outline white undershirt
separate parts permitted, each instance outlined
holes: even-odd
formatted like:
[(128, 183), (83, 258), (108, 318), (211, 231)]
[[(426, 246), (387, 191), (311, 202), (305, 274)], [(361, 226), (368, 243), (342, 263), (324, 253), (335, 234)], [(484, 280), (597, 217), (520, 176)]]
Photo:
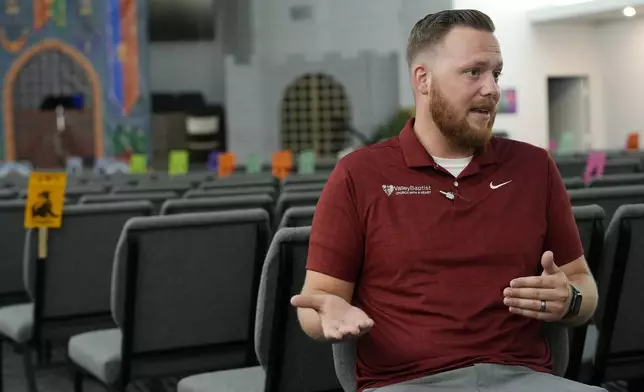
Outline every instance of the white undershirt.
[(472, 160), (472, 156), (464, 158), (445, 158), (433, 157), (435, 163), (442, 167), (450, 173), (456, 178), (460, 175), (462, 171), (466, 168), (471, 161)]

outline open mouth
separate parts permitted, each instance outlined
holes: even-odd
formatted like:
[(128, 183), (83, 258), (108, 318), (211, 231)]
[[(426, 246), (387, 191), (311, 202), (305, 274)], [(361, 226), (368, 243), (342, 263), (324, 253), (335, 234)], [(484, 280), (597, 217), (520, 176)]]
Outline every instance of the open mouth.
[(480, 114), (488, 115), (490, 114), (490, 110), (482, 108), (473, 108), (475, 109), (471, 109), (471, 113), (472, 112)]

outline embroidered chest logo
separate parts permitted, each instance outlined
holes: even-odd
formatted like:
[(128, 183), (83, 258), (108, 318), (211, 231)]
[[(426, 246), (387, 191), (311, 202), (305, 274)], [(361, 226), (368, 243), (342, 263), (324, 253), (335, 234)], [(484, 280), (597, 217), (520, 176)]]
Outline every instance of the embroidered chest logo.
[(398, 195), (427, 195), (431, 194), (431, 186), (427, 185), (415, 186), (402, 186), (386, 185), (382, 185), (382, 189), (387, 196)]

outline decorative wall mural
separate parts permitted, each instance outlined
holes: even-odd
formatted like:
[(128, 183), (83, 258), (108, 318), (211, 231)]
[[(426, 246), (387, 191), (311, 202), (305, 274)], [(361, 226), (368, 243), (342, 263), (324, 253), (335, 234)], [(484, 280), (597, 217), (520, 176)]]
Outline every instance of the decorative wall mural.
[(137, 8), (135, 0), (107, 0), (108, 6), (109, 23), (107, 25), (107, 38), (106, 43), (108, 50), (108, 59), (111, 78), (110, 91), (112, 98), (124, 116), (128, 116), (140, 97), (140, 84), (137, 15)]
[(93, 7), (92, 0), (79, 0), (78, 4), (79, 6), (79, 13), (81, 16), (85, 16), (92, 15), (93, 11)]
[[(145, 31), (146, 12), (145, 1), (117, 0), (102, 1), (96, 0), (2, 0), (5, 6), (0, 15), (0, 76), (2, 92), (0, 118), (0, 158), (8, 161), (29, 160), (37, 167), (60, 167), (69, 156), (81, 157), (88, 161), (131, 153), (144, 153), (148, 152), (149, 94), (140, 77), (140, 70), (147, 60), (146, 39), (138, 34)], [(64, 107), (65, 128), (61, 132), (56, 125), (56, 107)]]
[(25, 47), (27, 40), (29, 32), (27, 28), (18, 26), (13, 28), (9, 26), (0, 27), (0, 44), (4, 50), (10, 53), (15, 53), (21, 51)]
[(6, 14), (13, 15), (20, 13), (19, 0), (5, 0), (5, 10)]
[(110, 137), (108, 141), (109, 145), (108, 146), (109, 155), (115, 158), (125, 159), (134, 154), (146, 154), (148, 145), (146, 135), (142, 129), (129, 125), (118, 125), (115, 129), (110, 132)]
[(57, 27), (66, 27), (67, 21), (67, 0), (33, 0), (33, 24), (35, 30), (41, 30), (46, 25), (49, 20), (53, 20)]

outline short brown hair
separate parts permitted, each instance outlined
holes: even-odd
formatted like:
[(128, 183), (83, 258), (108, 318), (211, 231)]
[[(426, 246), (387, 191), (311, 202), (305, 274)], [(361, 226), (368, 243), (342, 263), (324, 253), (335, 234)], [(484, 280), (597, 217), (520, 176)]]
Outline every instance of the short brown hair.
[(436, 13), (428, 15), (416, 23), (410, 34), (407, 47), (407, 61), (410, 66), (415, 57), (422, 51), (441, 42), (450, 30), (457, 26), (462, 26), (490, 32), (495, 32), (495, 25), (489, 16), (482, 12), (477, 10), (465, 9), (467, 10), (446, 10)]

